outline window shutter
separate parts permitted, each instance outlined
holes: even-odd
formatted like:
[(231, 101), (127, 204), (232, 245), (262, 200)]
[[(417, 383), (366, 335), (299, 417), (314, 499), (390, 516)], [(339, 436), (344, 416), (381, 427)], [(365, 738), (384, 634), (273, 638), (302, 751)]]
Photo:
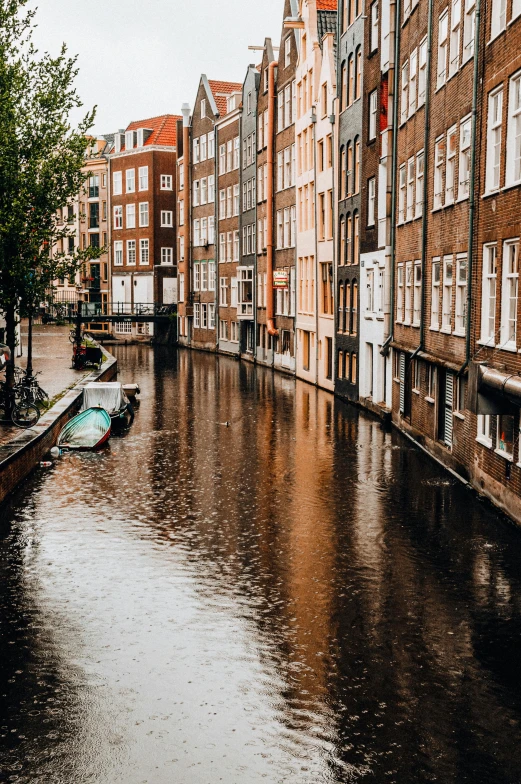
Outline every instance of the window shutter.
[(453, 411), (454, 389), (454, 374), (447, 372), (446, 376), (445, 399), (445, 408), (444, 417), (445, 429), (444, 442), (448, 447), (452, 447), (453, 425)]

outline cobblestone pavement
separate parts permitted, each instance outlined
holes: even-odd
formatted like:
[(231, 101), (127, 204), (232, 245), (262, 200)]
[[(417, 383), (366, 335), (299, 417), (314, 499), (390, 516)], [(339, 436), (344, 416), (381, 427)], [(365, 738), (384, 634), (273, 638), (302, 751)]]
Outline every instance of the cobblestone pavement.
[[(77, 371), (71, 368), (72, 346), (69, 340), (71, 325), (62, 326), (48, 325), (34, 325), (33, 330), (33, 372), (41, 372), (38, 378), (40, 384), (48, 394), (51, 399), (81, 380), (90, 370)], [(23, 356), (16, 359), (16, 364), (25, 369), (27, 358), (27, 322), (22, 322), (22, 344)], [(6, 443), (21, 431), (17, 428), (0, 425), (0, 444)]]

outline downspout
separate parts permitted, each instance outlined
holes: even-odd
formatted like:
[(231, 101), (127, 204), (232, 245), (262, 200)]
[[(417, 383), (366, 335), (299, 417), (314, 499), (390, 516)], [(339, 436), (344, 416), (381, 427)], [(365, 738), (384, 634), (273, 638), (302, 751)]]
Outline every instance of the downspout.
[(473, 257), (474, 228), (476, 201), (475, 196), (476, 160), (477, 119), (479, 82), (479, 56), (481, 9), (481, 0), (476, 1), (476, 14), (474, 38), (474, 53), (471, 134), (470, 148), (471, 152), (469, 192), (469, 224), (467, 266), (466, 328), (465, 361), (457, 374), (461, 375), (467, 368), (471, 359), (471, 331), (472, 279)]
[(425, 278), (427, 247), (428, 197), (428, 157), (427, 152), (429, 148), (430, 124), (431, 80), (432, 52), (432, 34), (433, 0), (429, 0), (428, 13), (427, 40), (426, 85), (426, 90), (424, 114), (425, 119), (424, 126), (424, 164), (422, 198), (422, 229), (421, 252), (421, 299), (420, 322), (420, 337), (419, 344), (411, 356), (411, 360), (415, 358), (419, 352), (424, 349), (425, 331)]
[(312, 106), (311, 120), (313, 131), (313, 159), (314, 163), (313, 167), (314, 175), (313, 191), (314, 205), (314, 214), (315, 218), (314, 223), (315, 253), (315, 343), (315, 382), (318, 386), (319, 378), (319, 327), (318, 314), (319, 296), (318, 291), (319, 287), (318, 248), (318, 223), (317, 200), (317, 167), (316, 144), (316, 125), (317, 121), (316, 110), (316, 105)]
[[(184, 197), (185, 230), (184, 234), (185, 256), (184, 263), (186, 279), (185, 292), (185, 318), (187, 318), (186, 313), (188, 303), (193, 303), (192, 283), (191, 246), (191, 178), (190, 155), (190, 108), (188, 103), (183, 103), (181, 111), (183, 115), (183, 156), (184, 178)], [(191, 330), (190, 332), (190, 342), (191, 340)]]
[(337, 311), (336, 302), (337, 280), (337, 235), (336, 228), (337, 210), (335, 180), (336, 172), (335, 161), (336, 141), (335, 136), (336, 104), (337, 100), (335, 96), (332, 102), (331, 114), (329, 118), (331, 124), (332, 138), (332, 212), (331, 216), (332, 226), (332, 251), (333, 295), (332, 299), (333, 305), (333, 326), (332, 349), (333, 355), (331, 358), (332, 376), (331, 381), (334, 386), (335, 380), (337, 355), (336, 346), (336, 337), (337, 333), (336, 324), (336, 317)]
[(275, 103), (275, 69), (278, 65), (277, 61), (271, 61), (268, 66), (268, 134), (267, 157), (267, 253), (267, 287), (266, 318), (268, 334), (273, 337), (277, 337), (279, 332), (274, 323), (274, 315), (273, 298), (274, 294), (273, 281), (273, 258), (274, 254), (273, 231), (273, 189), (274, 167), (274, 143), (275, 129), (274, 125)]
[(389, 347), (394, 337), (394, 325), (395, 271), (396, 235), (396, 186), (398, 143), (397, 133), (398, 129), (398, 109), (399, 69), (398, 65), (399, 61), (401, 34), (400, 16), (401, 12), (401, 0), (396, 0), (394, 25), (395, 29), (393, 73), (392, 120), (392, 130), (393, 134), (391, 168), (391, 193), (390, 236), (391, 258), (390, 283), (390, 313), (389, 334), (384, 342), (380, 351), (382, 356), (388, 356)]
[[(218, 203), (217, 199), (218, 187), (218, 126), (217, 124), (221, 118), (219, 114), (217, 119), (214, 123), (214, 216), (214, 261), (215, 275), (214, 273), (215, 289), (214, 320), (216, 353), (219, 348), (219, 312), (217, 304), (218, 284), (217, 285), (218, 275), (218, 265), (219, 261), (218, 256), (219, 249), (218, 234)], [(207, 243), (209, 240), (209, 226), (207, 226)], [(238, 296), (238, 286), (237, 288), (237, 298)]]

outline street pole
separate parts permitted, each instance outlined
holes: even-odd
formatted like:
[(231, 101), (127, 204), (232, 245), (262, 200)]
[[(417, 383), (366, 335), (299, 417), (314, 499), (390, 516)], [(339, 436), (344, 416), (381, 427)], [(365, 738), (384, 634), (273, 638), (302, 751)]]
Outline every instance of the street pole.
[(29, 311), (28, 322), (28, 338), (27, 355), (26, 376), (33, 376), (32, 355), (32, 338), (33, 334), (32, 330), (33, 324), (33, 314), (32, 309)]

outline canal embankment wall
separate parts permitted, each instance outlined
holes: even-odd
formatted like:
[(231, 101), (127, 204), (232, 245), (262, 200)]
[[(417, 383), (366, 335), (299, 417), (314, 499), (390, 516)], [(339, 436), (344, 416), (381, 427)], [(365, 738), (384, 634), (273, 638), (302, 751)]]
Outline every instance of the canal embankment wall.
[(40, 419), (37, 425), (29, 430), (25, 430), (6, 443), (0, 446), (0, 505), (21, 484), (38, 465), (56, 443), (59, 433), (69, 419), (77, 413), (81, 404), (83, 389), (86, 384), (95, 381), (111, 381), (117, 374), (117, 359), (103, 348), (104, 360), (101, 368), (84, 377), (80, 382), (62, 396)]

